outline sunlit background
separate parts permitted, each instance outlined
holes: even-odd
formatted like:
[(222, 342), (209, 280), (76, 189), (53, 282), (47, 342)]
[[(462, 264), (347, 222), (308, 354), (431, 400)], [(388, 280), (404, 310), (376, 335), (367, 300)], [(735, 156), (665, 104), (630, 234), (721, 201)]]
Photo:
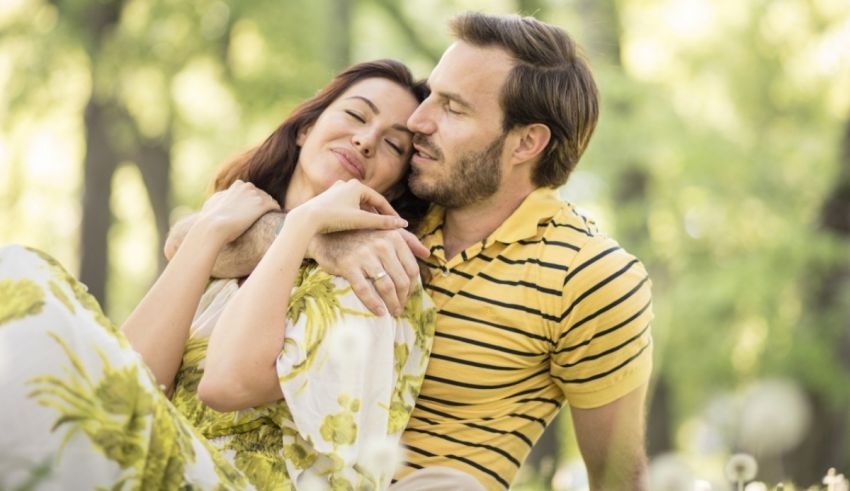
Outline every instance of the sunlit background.
[[(781, 481), (817, 485), (830, 466), (850, 473), (850, 193), (850, 3), (846, 0), (426, 0), (176, 1), (154, 0), (0, 0), (0, 242), (24, 243), (50, 252), (89, 285), (116, 323), (124, 319), (162, 267), (161, 243), (170, 224), (202, 204), (216, 168), (227, 158), (263, 139), (298, 101), (310, 96), (347, 63), (390, 56), (407, 62), (418, 76), (426, 77), (449, 40), (445, 21), (468, 8), (495, 13), (524, 13), (560, 25), (580, 41), (593, 64), (603, 98), (602, 118), (587, 153), (562, 193), (647, 264), (654, 280), (656, 365), (651, 393), (648, 439), (655, 489), (690, 489), (695, 478), (703, 489), (728, 489), (724, 468), (730, 454), (743, 451), (758, 458), (758, 479), (772, 486)], [(586, 483), (567, 417), (548, 433), (523, 471), (518, 489), (585, 489)]]

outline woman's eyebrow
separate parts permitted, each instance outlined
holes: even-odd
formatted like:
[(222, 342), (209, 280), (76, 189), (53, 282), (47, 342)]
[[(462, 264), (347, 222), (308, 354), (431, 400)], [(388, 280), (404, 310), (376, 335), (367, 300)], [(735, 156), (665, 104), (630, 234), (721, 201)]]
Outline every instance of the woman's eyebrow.
[(380, 115), (380, 111), (376, 105), (369, 99), (365, 97), (357, 95), (353, 96), (351, 96), (346, 98), (347, 99), (358, 99), (364, 101), (371, 109), (376, 115)]

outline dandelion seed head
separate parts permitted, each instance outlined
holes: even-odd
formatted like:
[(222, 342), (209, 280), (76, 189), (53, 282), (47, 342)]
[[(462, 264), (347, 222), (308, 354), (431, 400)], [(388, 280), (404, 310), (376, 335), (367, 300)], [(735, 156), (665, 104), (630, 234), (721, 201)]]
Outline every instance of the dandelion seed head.
[(585, 465), (581, 460), (572, 460), (560, 465), (553, 476), (552, 483), (552, 487), (553, 491), (581, 491), (589, 489), (589, 483)]
[(702, 479), (698, 479), (694, 481), (693, 491), (712, 491), (712, 486), (710, 482)]
[(738, 442), (741, 448), (757, 455), (774, 455), (782, 453), (796, 446), (805, 436), (810, 423), (811, 411), (807, 400), (799, 387), (794, 383), (783, 380), (765, 380), (754, 385), (746, 392), (739, 422)]
[(561, 464), (555, 472), (555, 474), (552, 478), (552, 491), (564, 491), (583, 490), (588, 489), (589, 484), (587, 478), (587, 470), (581, 460), (571, 460), (571, 461)]
[(753, 480), (757, 476), (758, 466), (757, 461), (750, 454), (739, 453), (731, 456), (725, 467), (725, 475), (728, 480), (735, 482), (745, 482)]
[(682, 458), (675, 454), (664, 454), (652, 460), (648, 471), (649, 475), (650, 489), (661, 491), (676, 491), (693, 488), (695, 481), (692, 471)]

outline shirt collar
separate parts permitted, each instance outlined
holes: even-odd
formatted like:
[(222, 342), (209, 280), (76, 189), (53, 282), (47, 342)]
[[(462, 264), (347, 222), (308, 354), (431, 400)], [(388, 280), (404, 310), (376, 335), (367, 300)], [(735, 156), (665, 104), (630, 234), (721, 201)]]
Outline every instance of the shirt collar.
[[(497, 241), (505, 243), (511, 243), (532, 237), (537, 234), (538, 224), (554, 216), (563, 204), (559, 196), (557, 189), (541, 187), (531, 192), (514, 212), (484, 241), (488, 244)], [(420, 236), (427, 235), (442, 226), (445, 216), (445, 209), (438, 205), (432, 205), (419, 228)]]

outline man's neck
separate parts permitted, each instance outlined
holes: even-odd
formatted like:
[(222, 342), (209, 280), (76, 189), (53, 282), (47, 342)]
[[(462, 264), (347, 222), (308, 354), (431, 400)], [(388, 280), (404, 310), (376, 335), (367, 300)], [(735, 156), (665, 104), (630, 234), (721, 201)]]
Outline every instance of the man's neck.
[(444, 247), (446, 259), (449, 260), (473, 244), (482, 241), (495, 231), (520, 205), (524, 200), (534, 189), (530, 184), (527, 188), (509, 191), (503, 188), (491, 197), (475, 203), (460, 208), (446, 209), (443, 229)]

